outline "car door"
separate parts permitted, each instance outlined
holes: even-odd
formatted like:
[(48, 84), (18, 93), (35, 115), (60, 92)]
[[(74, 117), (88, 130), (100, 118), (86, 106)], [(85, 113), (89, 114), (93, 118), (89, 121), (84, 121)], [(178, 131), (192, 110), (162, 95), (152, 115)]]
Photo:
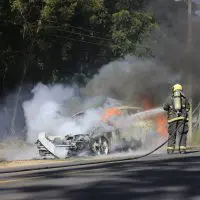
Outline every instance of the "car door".
[[(142, 142), (145, 141), (146, 136), (145, 127), (145, 122), (141, 120), (136, 120), (134, 117), (135, 114), (140, 112), (140, 110), (133, 108), (128, 108), (124, 110), (123, 111), (123, 115), (125, 119), (127, 119), (127, 123), (125, 127), (121, 132), (121, 137), (124, 138), (129, 141), (133, 139), (137, 140)], [(126, 120), (124, 121), (126, 122)]]

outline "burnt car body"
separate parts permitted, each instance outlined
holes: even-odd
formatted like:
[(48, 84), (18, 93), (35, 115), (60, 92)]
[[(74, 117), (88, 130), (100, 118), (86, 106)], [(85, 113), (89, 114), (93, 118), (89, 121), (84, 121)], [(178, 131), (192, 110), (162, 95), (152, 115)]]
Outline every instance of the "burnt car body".
[[(145, 137), (144, 124), (139, 122), (131, 124), (131, 131), (123, 131), (114, 124), (107, 120), (105, 121), (101, 120), (98, 124), (88, 130), (87, 133), (81, 134), (68, 134), (62, 137), (60, 136), (52, 136), (44, 132), (39, 133), (38, 139), (36, 143), (39, 153), (42, 158), (54, 158), (63, 159), (80, 155), (85, 152), (87, 155), (106, 155), (112, 152), (117, 152), (128, 151), (129, 149), (134, 150), (140, 148), (145, 141)], [(116, 107), (117, 110), (120, 111), (122, 117), (130, 116), (142, 111), (142, 109), (138, 107), (120, 106), (122, 107)], [(85, 112), (79, 112), (72, 116), (72, 119), (77, 121), (84, 117)], [(108, 116), (109, 119), (112, 116)], [(105, 127), (109, 127), (108, 129)]]

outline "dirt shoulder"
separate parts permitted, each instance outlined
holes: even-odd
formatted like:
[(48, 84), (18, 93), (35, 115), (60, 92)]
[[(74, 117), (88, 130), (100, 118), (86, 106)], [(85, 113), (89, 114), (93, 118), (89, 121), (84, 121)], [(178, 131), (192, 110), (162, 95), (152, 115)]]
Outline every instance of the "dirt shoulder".
[(68, 162), (65, 160), (22, 160), (20, 161), (0, 161), (0, 169), (7, 168), (18, 167), (22, 167), (39, 165), (48, 164), (59, 163)]

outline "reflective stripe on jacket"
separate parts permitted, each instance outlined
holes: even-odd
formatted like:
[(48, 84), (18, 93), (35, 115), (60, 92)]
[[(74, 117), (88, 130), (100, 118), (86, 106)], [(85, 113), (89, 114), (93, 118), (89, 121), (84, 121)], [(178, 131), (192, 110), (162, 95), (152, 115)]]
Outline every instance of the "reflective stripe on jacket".
[(189, 119), (181, 116), (182, 117), (176, 117), (169, 120), (168, 119), (168, 123), (169, 123), (176, 121), (182, 120), (186, 119), (184, 120), (189, 121)]

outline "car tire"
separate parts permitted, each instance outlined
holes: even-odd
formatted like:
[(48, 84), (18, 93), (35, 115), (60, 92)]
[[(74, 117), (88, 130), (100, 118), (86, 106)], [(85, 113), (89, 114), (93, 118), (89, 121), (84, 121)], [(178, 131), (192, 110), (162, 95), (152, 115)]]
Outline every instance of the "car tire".
[(94, 155), (108, 155), (110, 152), (110, 146), (109, 141), (106, 137), (103, 136), (93, 139), (91, 146), (92, 152)]

